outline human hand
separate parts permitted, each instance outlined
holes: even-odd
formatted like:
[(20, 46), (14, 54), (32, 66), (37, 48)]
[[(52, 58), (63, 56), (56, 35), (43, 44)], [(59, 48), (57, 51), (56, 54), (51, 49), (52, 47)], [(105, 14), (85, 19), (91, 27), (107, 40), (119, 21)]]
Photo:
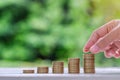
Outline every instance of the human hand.
[(120, 20), (113, 20), (109, 22), (99, 28), (93, 32), (90, 38), (85, 46), (83, 50), (85, 52), (90, 52), (95, 54), (100, 52), (104, 52), (104, 53), (107, 58), (116, 57), (114, 58), (119, 58), (120, 56)]

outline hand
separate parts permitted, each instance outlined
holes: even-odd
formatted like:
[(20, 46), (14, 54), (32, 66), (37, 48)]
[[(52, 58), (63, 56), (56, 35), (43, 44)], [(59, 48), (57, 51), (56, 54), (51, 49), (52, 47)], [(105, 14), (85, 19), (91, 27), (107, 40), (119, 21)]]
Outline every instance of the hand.
[(86, 52), (90, 52), (95, 54), (100, 52), (104, 52), (105, 56), (108, 58), (109, 58), (113, 57), (118, 58), (120, 57), (120, 20), (113, 20), (109, 22), (102, 26), (98, 29), (94, 31), (90, 38), (85, 46), (83, 51)]

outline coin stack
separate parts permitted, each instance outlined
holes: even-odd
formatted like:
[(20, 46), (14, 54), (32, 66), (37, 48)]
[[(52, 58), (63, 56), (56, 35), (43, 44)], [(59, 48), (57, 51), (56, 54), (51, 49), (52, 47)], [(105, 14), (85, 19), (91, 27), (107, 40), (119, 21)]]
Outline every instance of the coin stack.
[(78, 58), (72, 58), (68, 59), (68, 72), (71, 74), (76, 74), (80, 73), (80, 59)]
[(30, 74), (34, 73), (34, 70), (23, 70), (23, 73), (26, 74)]
[(52, 68), (52, 72), (56, 74), (60, 74), (64, 73), (64, 62), (60, 61), (55, 61), (51, 64), (53, 65)]
[(95, 73), (95, 69), (94, 60), (94, 54), (84, 54), (84, 73)]
[(48, 73), (49, 69), (48, 67), (37, 67), (37, 73), (41, 74), (45, 73)]

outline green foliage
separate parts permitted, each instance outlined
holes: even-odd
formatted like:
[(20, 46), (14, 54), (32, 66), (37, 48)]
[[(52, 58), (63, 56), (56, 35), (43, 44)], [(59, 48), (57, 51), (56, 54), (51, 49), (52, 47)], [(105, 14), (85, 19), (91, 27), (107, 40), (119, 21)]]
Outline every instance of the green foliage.
[[(0, 54), (1, 52), (0, 57), (1, 59), (10, 60), (32, 61), (34, 61), (38, 59), (46, 59), (53, 60), (62, 59), (66, 60), (69, 57), (78, 57), (82, 58), (83, 53), (82, 51), (83, 47), (91, 33), (94, 29), (104, 23), (108, 20), (111, 20), (109, 19), (105, 19), (107, 13), (105, 14), (103, 9), (106, 5), (102, 1), (96, 0), (2, 0), (4, 1), (0, 1)], [(97, 56), (96, 60), (98, 64), (96, 64), (100, 66), (105, 62), (101, 62), (101, 60), (105, 59), (102, 54), (98, 56)], [(119, 14), (114, 13), (115, 18)], [(105, 6), (100, 7), (98, 6), (102, 4)], [(113, 66), (115, 65), (116, 64), (109, 64)], [(117, 61), (112, 59), (112, 61)]]
[(34, 54), (29, 51), (31, 50), (28, 50), (28, 49), (18, 45), (13, 46), (8, 48), (5, 48), (3, 51), (2, 57), (7, 60), (31, 60), (35, 58), (35, 55)]

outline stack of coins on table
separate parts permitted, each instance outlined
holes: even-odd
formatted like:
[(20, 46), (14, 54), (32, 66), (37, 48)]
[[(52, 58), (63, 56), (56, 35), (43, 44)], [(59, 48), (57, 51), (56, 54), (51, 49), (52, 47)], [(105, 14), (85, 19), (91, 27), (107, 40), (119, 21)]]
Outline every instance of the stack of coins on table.
[(37, 67), (37, 73), (41, 74), (48, 73), (49, 69), (48, 67)]
[(76, 74), (80, 73), (80, 59), (78, 58), (70, 58), (68, 61), (68, 73), (72, 74)]
[(84, 73), (95, 73), (95, 69), (94, 60), (94, 54), (84, 54)]
[(55, 74), (60, 74), (64, 73), (64, 62), (59, 61), (55, 61), (51, 64), (53, 65), (52, 68), (52, 72)]
[(23, 70), (23, 73), (26, 74), (30, 74), (34, 73), (34, 70)]

